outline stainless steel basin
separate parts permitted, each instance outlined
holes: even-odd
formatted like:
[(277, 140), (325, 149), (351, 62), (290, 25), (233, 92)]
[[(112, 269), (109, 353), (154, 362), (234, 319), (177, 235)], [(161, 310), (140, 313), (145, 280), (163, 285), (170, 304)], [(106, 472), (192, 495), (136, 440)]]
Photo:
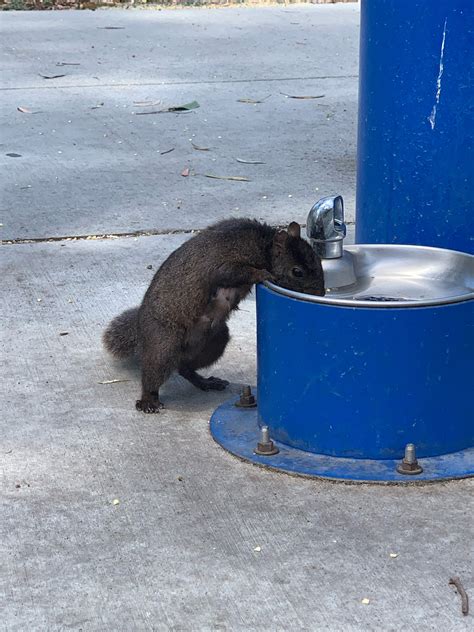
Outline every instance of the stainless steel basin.
[(431, 306), (466, 301), (474, 298), (474, 256), (456, 251), (428, 247), (404, 245), (356, 245), (344, 247), (343, 257), (322, 260), (325, 275), (326, 295), (322, 297), (303, 294), (282, 288), (271, 283), (266, 284), (273, 290), (288, 296), (312, 302), (354, 307), (405, 308)]

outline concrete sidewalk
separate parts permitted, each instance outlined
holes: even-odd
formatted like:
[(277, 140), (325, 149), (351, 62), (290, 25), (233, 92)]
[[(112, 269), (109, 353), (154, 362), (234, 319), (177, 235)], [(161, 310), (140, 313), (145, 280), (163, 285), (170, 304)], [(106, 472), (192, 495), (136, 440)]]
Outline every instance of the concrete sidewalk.
[[(8, 13), (1, 16), (5, 66), (2, 79), (2, 235), (8, 243), (2, 246), (2, 375), (0, 555), (0, 629), (10, 632), (76, 630), (88, 631), (327, 630), (467, 630), (472, 628), (472, 615), (462, 617), (459, 597), (448, 584), (449, 577), (459, 574), (471, 598), (474, 593), (472, 534), (472, 480), (416, 487), (355, 486), (295, 478), (262, 470), (231, 457), (213, 442), (207, 430), (210, 413), (245, 383), (255, 383), (255, 305), (252, 297), (230, 322), (234, 340), (213, 373), (232, 382), (226, 393), (201, 393), (176, 376), (162, 389), (166, 409), (159, 415), (146, 417), (133, 409), (140, 383), (137, 368), (114, 363), (101, 349), (100, 335), (109, 318), (140, 300), (157, 266), (189, 236), (171, 231), (190, 231), (227, 215), (253, 215), (278, 224), (303, 219), (318, 196), (341, 191), (353, 212), (358, 15), (354, 5), (294, 6), (262, 9)], [(188, 113), (139, 116), (134, 101), (160, 101), (156, 109), (197, 99), (201, 107)], [(71, 237), (136, 232), (142, 236), (75, 240)], [(249, 176), (250, 182), (210, 180), (204, 174)], [(255, 106), (237, 99), (272, 96)], [(279, 93), (303, 96), (326, 95), (320, 99), (290, 99)], [(239, 164), (234, 158), (265, 161), (264, 165)], [(59, 79), (43, 79), (39, 74), (67, 74)], [(211, 151), (194, 150), (189, 139)], [(198, 175), (180, 176), (186, 166)], [(81, 66), (55, 66), (60, 61)]]
[[(353, 216), (354, 190), (358, 15), (356, 5), (313, 7), (160, 11), (35, 12), (1, 14), (3, 47), (1, 168), (5, 179), (2, 208), (16, 210), (4, 223), (2, 237), (10, 239), (126, 232), (133, 230), (167, 231), (202, 227), (220, 216), (250, 215), (281, 223), (291, 216), (304, 220), (312, 203), (323, 194), (342, 193), (346, 199), (350, 220)], [(142, 115), (137, 113), (188, 103), (196, 99), (201, 107), (190, 112)], [(209, 179), (204, 174), (248, 177), (249, 183)], [(291, 99), (281, 93), (297, 96), (326, 96), (316, 99)], [(240, 164), (236, 159), (265, 162), (261, 165)], [(243, 103), (238, 99), (265, 100), (259, 104)], [(44, 79), (39, 73), (48, 76), (66, 74), (55, 79)], [(27, 108), (35, 114), (18, 112), (17, 107)], [(210, 151), (194, 150), (191, 142)], [(7, 153), (22, 154), (19, 158), (8, 157)], [(152, 102), (149, 108), (134, 103)], [(189, 167), (191, 176), (180, 176)]]

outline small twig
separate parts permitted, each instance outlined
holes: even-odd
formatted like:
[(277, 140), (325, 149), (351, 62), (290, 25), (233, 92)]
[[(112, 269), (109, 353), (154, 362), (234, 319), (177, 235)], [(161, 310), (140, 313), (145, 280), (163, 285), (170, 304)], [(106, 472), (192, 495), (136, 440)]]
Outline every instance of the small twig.
[(468, 596), (463, 586), (459, 577), (453, 577), (449, 579), (449, 584), (455, 586), (456, 589), (461, 598), (461, 606), (462, 614), (466, 616), (469, 612), (469, 601)]
[(107, 380), (99, 381), (98, 384), (112, 384), (126, 382), (132, 381), (129, 379), (110, 379), (112, 380)]

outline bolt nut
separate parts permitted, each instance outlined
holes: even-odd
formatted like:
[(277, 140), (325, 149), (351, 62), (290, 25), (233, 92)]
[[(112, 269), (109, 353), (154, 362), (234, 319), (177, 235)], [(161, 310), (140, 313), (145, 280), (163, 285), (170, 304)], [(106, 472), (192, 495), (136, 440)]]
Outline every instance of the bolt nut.
[(253, 408), (257, 406), (256, 398), (252, 393), (250, 385), (246, 385), (243, 389), (239, 400), (234, 404), (238, 407), (247, 408)]
[(404, 459), (397, 467), (397, 471), (401, 474), (409, 474), (414, 475), (419, 474), (423, 472), (423, 468), (417, 463), (411, 464), (413, 463), (406, 463)]

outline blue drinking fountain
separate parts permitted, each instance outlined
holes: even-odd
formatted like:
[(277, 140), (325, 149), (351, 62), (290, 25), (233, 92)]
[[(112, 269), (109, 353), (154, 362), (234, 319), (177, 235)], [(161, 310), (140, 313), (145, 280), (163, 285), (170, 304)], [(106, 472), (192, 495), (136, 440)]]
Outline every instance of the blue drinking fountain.
[(298, 293), (267, 283), (257, 287), (257, 393), (246, 387), (241, 396), (221, 405), (211, 417), (211, 435), (228, 451), (255, 464), (295, 474), (343, 480), (402, 483), (474, 476), (474, 261), (473, 250), (474, 176), (472, 144), (474, 135), (473, 2), (456, 0), (364, 0), (361, 7), (361, 53), (356, 241), (369, 241), (346, 247), (343, 197), (325, 197), (311, 208), (307, 222), (307, 237), (323, 263), (327, 295), (320, 297)]

